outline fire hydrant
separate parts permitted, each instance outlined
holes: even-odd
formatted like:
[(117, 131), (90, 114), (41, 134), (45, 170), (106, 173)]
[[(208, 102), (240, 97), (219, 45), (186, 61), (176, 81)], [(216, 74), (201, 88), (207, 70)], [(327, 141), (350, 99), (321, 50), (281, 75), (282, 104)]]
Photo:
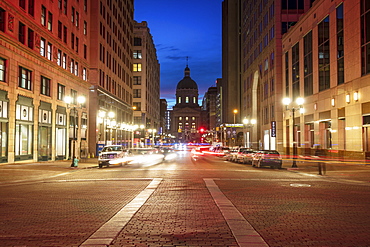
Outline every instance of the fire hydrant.
[(76, 156), (73, 161), (73, 167), (78, 167), (78, 164), (79, 160)]

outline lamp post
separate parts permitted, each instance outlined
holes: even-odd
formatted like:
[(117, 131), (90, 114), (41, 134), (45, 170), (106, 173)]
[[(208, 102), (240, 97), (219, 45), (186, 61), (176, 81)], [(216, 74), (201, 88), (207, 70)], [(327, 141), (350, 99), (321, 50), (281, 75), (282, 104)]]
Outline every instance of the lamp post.
[(238, 112), (238, 110), (236, 109), (233, 110), (234, 118), (234, 125), (236, 122), (236, 115)]
[(73, 109), (73, 118), (74, 116), (73, 123), (73, 138), (71, 142), (71, 152), (72, 150), (71, 157), (71, 167), (74, 167), (78, 165), (76, 163), (75, 165), (76, 153), (76, 138), (77, 140), (76, 132), (76, 125), (78, 124), (77, 111), (76, 109), (77, 107), (82, 108), (82, 106), (85, 102), (86, 100), (85, 96), (78, 96), (77, 98), (77, 102), (74, 102), (74, 100), (71, 96), (67, 96), (64, 98), (64, 102), (67, 103), (67, 108), (69, 108), (71, 109), (70, 114), (70, 116)]
[(149, 140), (151, 144), (151, 146), (154, 146), (153, 140), (155, 139), (154, 136), (156, 132), (156, 129), (148, 129), (148, 131), (152, 136), (152, 138), (149, 137)]
[(104, 124), (104, 130), (105, 134), (104, 137), (104, 141), (105, 145), (107, 145), (108, 135), (108, 127), (107, 129), (108, 124), (108, 120), (109, 120), (109, 124), (111, 127), (111, 128), (113, 127), (113, 123), (115, 123), (115, 121), (114, 120), (111, 124), (110, 119), (113, 119), (115, 117), (115, 113), (113, 112), (108, 112), (108, 114), (104, 111), (99, 111), (99, 115), (98, 113), (99, 119), (101, 119), (103, 124)]
[(286, 111), (291, 111), (292, 113), (292, 135), (293, 141), (292, 145), (293, 153), (293, 160), (292, 167), (297, 167), (296, 161), (297, 151), (297, 146), (295, 132), (294, 130), (295, 126), (295, 112), (298, 111), (302, 114), (304, 110), (303, 106), (304, 100), (304, 99), (299, 97), (299, 98), (296, 99), (296, 104), (299, 106), (297, 107), (292, 106), (291, 108), (287, 107), (290, 105), (291, 101), (291, 99), (289, 98), (285, 98), (283, 99), (283, 103), (286, 107)]
[[(248, 128), (249, 128), (253, 127), (256, 123), (256, 121), (257, 120), (253, 119), (244, 118), (243, 120), (243, 124)], [(251, 144), (250, 146), (250, 137), (249, 132), (246, 132), (244, 138), (244, 146), (248, 148), (250, 148)]]

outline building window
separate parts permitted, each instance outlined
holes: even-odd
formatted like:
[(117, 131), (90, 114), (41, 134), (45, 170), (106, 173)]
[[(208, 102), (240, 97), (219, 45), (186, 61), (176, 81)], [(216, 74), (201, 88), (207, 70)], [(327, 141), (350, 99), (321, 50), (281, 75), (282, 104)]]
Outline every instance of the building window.
[(41, 56), (45, 56), (45, 47), (46, 49), (45, 45), (46, 47), (46, 42), (44, 38), (41, 38), (40, 41), (40, 54)]
[(0, 31), (5, 32), (5, 13), (6, 13), (4, 9), (0, 8)]
[(337, 21), (336, 19), (337, 27), (337, 81), (338, 85), (339, 85), (344, 83), (344, 36), (343, 25), (344, 27), (343, 20), (343, 4), (342, 4), (337, 7), (336, 11), (336, 15)]
[(32, 29), (28, 29), (28, 47), (32, 49), (34, 48), (34, 31)]
[(29, 70), (22, 67), (19, 67), (19, 82), (18, 86), (20, 87), (28, 90), (32, 90), (32, 71)]
[(23, 9), (25, 10), (26, 8), (26, 0), (19, 0), (19, 6)]
[(370, 17), (370, 5), (368, 1), (369, 0), (361, 0), (361, 57), (362, 57), (361, 61), (362, 75), (370, 74), (370, 27), (369, 23)]
[(141, 111), (141, 102), (133, 102), (133, 106), (136, 111)]
[(76, 49), (76, 53), (80, 52), (79, 51), (79, 39), (80, 38), (76, 37), (76, 46), (75, 44)]
[(58, 84), (58, 90), (57, 99), (63, 101), (65, 96), (65, 86), (61, 84)]
[(62, 39), (62, 27), (63, 29), (62, 24), (59, 20), (58, 23), (58, 32), (57, 30), (58, 34), (57, 34), (59, 39)]
[(57, 63), (60, 67), (62, 64), (62, 51), (58, 49), (57, 56)]
[(133, 98), (141, 98), (141, 89), (133, 89)]
[(72, 7), (71, 16), (71, 22), (74, 23), (75, 19), (74, 20), (75, 14), (75, 9), (76, 8)]
[(143, 64), (139, 63), (134, 63), (133, 66), (133, 70), (134, 72), (138, 72), (142, 71), (142, 67), (140, 66)]
[(79, 25), (79, 14), (76, 10), (75, 23), (75, 25), (78, 29)]
[(6, 78), (6, 60), (0, 57), (0, 81), (5, 82)]
[(87, 12), (87, 0), (84, 0), (84, 6), (83, 4), (84, 8), (84, 11)]
[(286, 52), (285, 55), (285, 93), (286, 97), (289, 97), (289, 52)]
[(40, 93), (47, 96), (50, 96), (50, 85), (51, 87), (50, 79), (47, 78), (43, 76), (41, 76), (41, 86)]
[(79, 75), (78, 70), (78, 62), (75, 62), (74, 69), (74, 73), (77, 77)]
[(292, 94), (293, 99), (295, 99), (300, 96), (300, 85), (299, 80), (300, 82), (299, 69), (299, 42), (293, 46), (292, 49)]
[(19, 41), (23, 44), (25, 44), (25, 34), (26, 30), (25, 30), (26, 28), (24, 24), (20, 22), (19, 23), (18, 38)]
[(185, 103), (189, 103), (189, 97), (186, 97), (185, 99)]
[(87, 58), (87, 47), (88, 46), (84, 45), (84, 49), (83, 54), (84, 52), (83, 56), (86, 60)]
[(47, 50), (47, 58), (48, 60), (52, 61), (52, 44), (48, 43)]
[(29, 0), (28, 5), (28, 13), (32, 16), (34, 16), (34, 0)]
[(67, 14), (67, 10), (68, 4), (67, 0), (64, 0), (63, 7), (63, 11), (66, 16)]
[(63, 28), (63, 39), (64, 43), (67, 43), (67, 28), (65, 25)]
[(319, 91), (322, 91), (330, 88), (330, 56), (329, 35), (329, 16), (327, 16), (322, 22), (318, 24), (318, 49), (319, 71)]
[(53, 16), (51, 12), (48, 12), (48, 24), (47, 28), (49, 31), (53, 31), (52, 30)]
[(193, 97), (193, 103), (196, 104), (196, 97)]
[(65, 69), (67, 69), (67, 56), (64, 52), (62, 60), (62, 67)]
[(134, 76), (133, 79), (133, 84), (136, 85), (141, 85), (141, 76)]
[(83, 32), (84, 35), (87, 35), (87, 23), (88, 22), (84, 21)]
[(71, 33), (71, 47), (73, 51), (75, 48), (75, 37), (74, 33)]
[(82, 76), (83, 80), (87, 81), (87, 72), (86, 68), (83, 68), (83, 72)]
[(181, 97), (178, 97), (178, 103), (180, 104), (182, 100), (181, 101)]
[(138, 37), (134, 37), (134, 46), (141, 46), (142, 44), (142, 39)]
[(46, 9), (43, 5), (41, 8), (41, 24), (42, 26), (46, 26)]
[(142, 54), (141, 50), (134, 50), (133, 57), (135, 59), (141, 59), (142, 58)]
[(74, 59), (71, 59), (69, 66), (70, 71), (73, 75), (74, 71)]
[(309, 96), (313, 94), (313, 70), (312, 49), (312, 31), (311, 31), (303, 38), (304, 46), (304, 96)]

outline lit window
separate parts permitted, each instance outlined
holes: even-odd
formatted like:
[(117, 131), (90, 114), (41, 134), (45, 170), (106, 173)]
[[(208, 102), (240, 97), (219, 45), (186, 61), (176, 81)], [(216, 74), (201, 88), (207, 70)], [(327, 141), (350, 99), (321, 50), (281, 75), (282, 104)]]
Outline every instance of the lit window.
[(189, 97), (186, 97), (186, 101), (185, 99), (186, 103), (189, 103)]
[(134, 72), (138, 72), (142, 71), (141, 64), (142, 63), (134, 63), (133, 66), (133, 70)]
[(32, 89), (32, 72), (29, 70), (22, 67), (19, 67), (19, 87), (30, 90)]
[(0, 58), (0, 81), (4, 81), (3, 82), (5, 81), (6, 71), (6, 60), (2, 58)]
[(47, 50), (47, 56), (48, 60), (52, 60), (52, 44), (48, 43)]
[(45, 42), (46, 43), (45, 39), (41, 38), (40, 43), (40, 52), (41, 56), (45, 56), (45, 44), (46, 46)]
[(141, 50), (135, 50), (133, 54), (133, 58), (136, 59), (141, 59), (142, 58), (142, 54)]

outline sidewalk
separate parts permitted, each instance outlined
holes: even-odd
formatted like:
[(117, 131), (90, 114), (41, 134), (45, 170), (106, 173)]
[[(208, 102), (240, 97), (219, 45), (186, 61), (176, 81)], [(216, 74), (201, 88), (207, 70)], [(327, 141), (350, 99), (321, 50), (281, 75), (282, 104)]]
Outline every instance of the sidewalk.
[[(325, 161), (310, 160), (298, 159), (296, 161), (297, 167), (292, 167), (292, 159), (283, 159), (283, 168), (289, 171), (294, 172), (300, 173), (312, 176), (323, 176), (321, 177), (340, 179), (370, 183), (370, 165), (364, 163), (356, 162), (351, 162), (335, 161), (331, 160)], [(321, 162), (321, 169), (320, 171), (319, 164)]]

